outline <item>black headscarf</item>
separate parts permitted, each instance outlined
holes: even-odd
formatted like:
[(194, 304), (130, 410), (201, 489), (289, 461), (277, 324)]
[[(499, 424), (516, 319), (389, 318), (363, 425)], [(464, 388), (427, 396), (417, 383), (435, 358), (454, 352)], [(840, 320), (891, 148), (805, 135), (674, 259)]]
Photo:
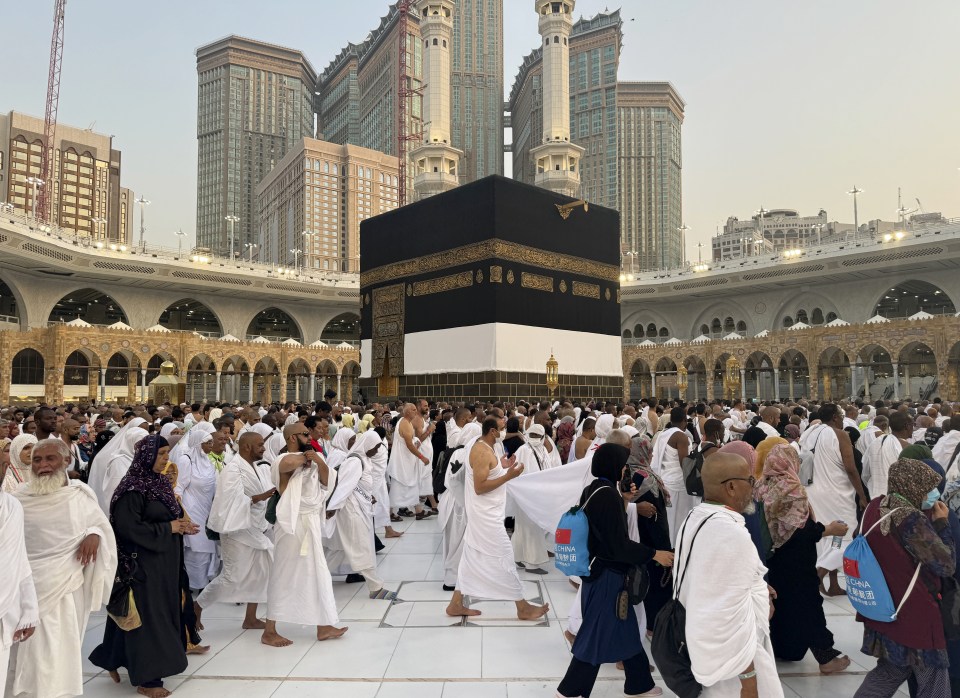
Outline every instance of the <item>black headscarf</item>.
[(92, 449), (89, 463), (92, 464), (97, 455), (116, 434), (116, 433), (111, 430), (106, 430), (97, 434), (94, 445)]
[(604, 479), (613, 483), (618, 483), (622, 476), (623, 470), (630, 455), (630, 450), (617, 444), (606, 443), (601, 445), (594, 455), (591, 467), (591, 473), (595, 478)]

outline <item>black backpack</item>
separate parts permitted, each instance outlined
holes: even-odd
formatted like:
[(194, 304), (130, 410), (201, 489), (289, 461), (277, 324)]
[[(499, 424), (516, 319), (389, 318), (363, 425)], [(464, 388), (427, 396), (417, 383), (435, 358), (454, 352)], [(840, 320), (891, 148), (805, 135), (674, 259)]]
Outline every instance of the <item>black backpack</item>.
[[(698, 698), (703, 688), (692, 674), (691, 663), (685, 636), (686, 610), (679, 600), (679, 594), (688, 566), (693, 544), (702, 527), (716, 514), (711, 514), (698, 526), (689, 543), (691, 549), (688, 553), (682, 576), (676, 582), (671, 600), (667, 601), (656, 617), (653, 636), (651, 643), (651, 651), (657, 667), (668, 688), (680, 698)], [(681, 559), (681, 548), (682, 536), (686, 522), (678, 535), (675, 564)]]
[(702, 469), (704, 461), (708, 451), (712, 448), (718, 448), (715, 444), (710, 443), (705, 445), (705, 449), (695, 448), (693, 452), (683, 459), (681, 466), (686, 490), (689, 495), (703, 497)]
[(433, 470), (433, 487), (434, 493), (439, 496), (447, 490), (444, 484), (446, 472), (453, 454), (457, 451), (463, 448), (463, 444), (457, 447), (444, 449), (439, 455), (436, 465)]

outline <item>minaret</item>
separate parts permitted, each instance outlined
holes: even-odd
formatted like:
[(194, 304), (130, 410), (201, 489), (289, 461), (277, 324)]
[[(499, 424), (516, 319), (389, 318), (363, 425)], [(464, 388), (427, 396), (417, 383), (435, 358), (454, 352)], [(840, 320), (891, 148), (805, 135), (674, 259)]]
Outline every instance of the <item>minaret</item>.
[(423, 57), (424, 93), (424, 116), (425, 128), (423, 144), (409, 154), (415, 169), (414, 186), (417, 200), (453, 189), (459, 185), (458, 173), (459, 163), (462, 152), (451, 146), (451, 57), (455, 0), (418, 0), (415, 6), (420, 18), (420, 32), (424, 45)]
[(536, 164), (535, 184), (543, 188), (572, 197), (579, 196), (580, 180), (580, 162), (584, 149), (570, 142), (569, 89), (569, 39), (573, 25), (572, 15), (576, 0), (535, 0), (535, 8), (539, 16), (539, 32), (542, 38), (542, 67), (543, 143), (530, 151)]

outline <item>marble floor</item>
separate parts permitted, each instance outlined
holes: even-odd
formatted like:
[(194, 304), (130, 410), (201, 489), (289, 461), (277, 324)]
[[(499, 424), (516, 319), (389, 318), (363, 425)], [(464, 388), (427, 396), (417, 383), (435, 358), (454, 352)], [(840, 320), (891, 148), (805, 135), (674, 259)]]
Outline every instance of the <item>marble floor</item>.
[[(317, 643), (313, 628), (280, 624), (279, 631), (295, 642), (291, 647), (276, 649), (259, 644), (260, 632), (241, 630), (242, 607), (221, 604), (205, 611), (203, 639), (213, 647), (206, 656), (191, 656), (186, 673), (165, 680), (178, 698), (206, 698), (233, 695), (248, 698), (303, 698), (321, 695), (354, 698), (551, 698), (569, 662), (569, 647), (562, 633), (574, 592), (564, 577), (551, 567), (546, 577), (522, 573), (528, 599), (550, 603), (549, 616), (537, 623), (516, 621), (513, 603), (477, 602), (483, 615), (468, 622), (448, 617), (443, 612), (450, 595), (442, 590), (441, 534), (435, 518), (419, 522), (407, 519), (395, 526), (404, 536), (386, 541), (386, 548), (379, 556), (379, 568), (388, 588), (398, 590), (403, 603), (369, 600), (364, 584), (345, 584), (342, 577), (333, 581), (341, 623), (350, 627), (343, 639)], [(786, 698), (840, 698), (853, 695), (874, 660), (859, 653), (861, 630), (845, 597), (826, 600), (825, 611), (838, 648), (853, 660), (848, 674), (821, 678), (815, 661), (809, 655), (801, 662), (778, 665)], [(127, 680), (117, 685), (84, 659), (85, 697), (100, 698), (135, 695)], [(622, 674), (612, 666), (604, 666), (593, 695), (597, 698), (623, 696)], [(105, 619), (103, 613), (92, 616), (84, 644), (84, 658), (101, 641)]]

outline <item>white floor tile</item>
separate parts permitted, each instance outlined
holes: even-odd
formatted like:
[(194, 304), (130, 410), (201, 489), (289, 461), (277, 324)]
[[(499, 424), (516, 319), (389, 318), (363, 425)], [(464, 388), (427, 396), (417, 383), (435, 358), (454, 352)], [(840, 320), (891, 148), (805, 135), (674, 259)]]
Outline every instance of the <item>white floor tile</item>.
[(385, 674), (385, 678), (481, 678), (481, 660), (482, 630), (475, 628), (443, 628), (431, 629), (409, 628), (402, 631), (401, 640)]
[(396, 628), (411, 627), (449, 627), (462, 625), (462, 618), (448, 616), (445, 611), (448, 605), (447, 601), (434, 602), (430, 601), (422, 601), (418, 602), (407, 602), (393, 606), (383, 621), (384, 625)]
[(504, 683), (482, 682), (448, 682), (443, 684), (442, 698), (507, 698), (507, 685)]
[(483, 643), (482, 670), (484, 678), (522, 678), (531, 676), (538, 677), (562, 677), (566, 670), (570, 660), (570, 656), (560, 635), (550, 628), (507, 628), (483, 627)]
[(275, 680), (209, 680), (193, 678), (183, 683), (177, 690), (176, 694), (178, 698), (210, 698), (210, 696), (227, 696), (234, 695), (246, 698), (270, 698), (280, 686), (280, 682)]
[(375, 698), (442, 698), (444, 684), (440, 682), (402, 682), (383, 682)]
[(370, 682), (364, 681), (321, 681), (287, 680), (282, 683), (276, 691), (272, 694), (271, 698), (316, 698), (320, 696), (335, 696), (339, 698), (376, 698), (381, 683), (374, 681)]
[(231, 643), (227, 650), (217, 654), (194, 673), (195, 676), (268, 677), (285, 678), (316, 642), (316, 629), (312, 626), (308, 627), (279, 623), (278, 632), (295, 643), (291, 646), (279, 648), (265, 646), (260, 641), (261, 631), (246, 631)]
[[(130, 685), (128, 676), (121, 671), (121, 683), (117, 684), (112, 681), (106, 672), (92, 678), (84, 684), (84, 696), (93, 696), (97, 698), (131, 698), (136, 695), (136, 688)], [(178, 690), (187, 681), (187, 677), (169, 677), (164, 680), (164, 687), (171, 691)]]
[(393, 555), (402, 554), (436, 554), (439, 550), (442, 543), (442, 534), (436, 533), (426, 533), (418, 535), (412, 533), (395, 540), (391, 553)]
[[(339, 612), (341, 623), (348, 623), (352, 621), (381, 621), (392, 605), (393, 601), (378, 599), (370, 599), (364, 583), (352, 600)], [(385, 582), (385, 588), (392, 591), (396, 590), (400, 584), (396, 582)]]
[(399, 581), (425, 581), (428, 577), (428, 573), (436, 555), (432, 554), (413, 554), (397, 555), (391, 554), (378, 562), (378, 573), (383, 580)]
[(400, 596), (405, 602), (412, 601), (447, 601), (451, 598), (452, 592), (443, 590), (442, 584), (434, 581), (427, 581), (423, 582), (405, 582), (399, 589)]
[(343, 637), (335, 640), (314, 643), (288, 674), (291, 677), (353, 678), (381, 678), (389, 664), (401, 635), (401, 630), (397, 629), (382, 628), (376, 623), (354, 623)]

